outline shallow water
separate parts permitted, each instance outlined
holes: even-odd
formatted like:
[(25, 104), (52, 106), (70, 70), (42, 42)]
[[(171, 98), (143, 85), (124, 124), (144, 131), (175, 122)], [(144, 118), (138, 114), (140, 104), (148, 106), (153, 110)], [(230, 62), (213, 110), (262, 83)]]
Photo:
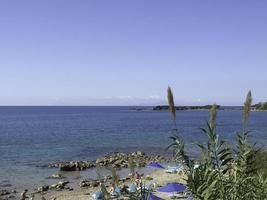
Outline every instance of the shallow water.
[[(42, 165), (57, 161), (85, 160), (94, 160), (98, 157), (104, 155), (109, 152), (113, 152), (117, 151), (128, 152), (139, 150), (156, 154), (168, 154), (166, 147), (170, 142), (169, 138), (172, 128), (169, 112), (141, 111), (136, 111), (129, 107), (0, 107), (0, 187), (12, 185), (18, 188), (29, 188), (38, 184), (52, 181), (45, 178), (58, 170), (36, 167)], [(188, 149), (193, 153), (197, 151), (192, 143), (197, 142), (201, 142), (205, 140), (204, 134), (200, 132), (198, 128), (204, 126), (209, 114), (207, 111), (181, 111), (177, 113), (177, 124), (179, 130), (187, 144)], [(227, 140), (232, 143), (236, 137), (235, 132), (241, 130), (242, 115), (241, 111), (231, 110), (233, 111), (219, 111), (218, 116), (218, 130), (222, 138)], [(267, 112), (252, 112), (250, 122), (251, 140), (257, 142), (261, 146), (267, 143)], [(81, 176), (91, 177), (94, 173), (89, 171), (81, 172)], [(70, 180), (76, 178), (71, 174), (67, 174)]]

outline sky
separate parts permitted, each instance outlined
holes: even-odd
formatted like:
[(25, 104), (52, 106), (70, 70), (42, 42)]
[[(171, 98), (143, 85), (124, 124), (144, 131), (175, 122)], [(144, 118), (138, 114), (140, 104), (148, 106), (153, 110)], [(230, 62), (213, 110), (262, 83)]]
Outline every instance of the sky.
[(147, 105), (166, 104), (166, 90), (168, 86), (172, 87), (175, 99), (177, 105), (201, 105), (215, 103), (222, 105), (241, 105), (248, 91), (252, 90), (254, 102), (267, 101), (267, 0), (226, 0), (222, 1), (208, 0), (203, 1), (195, 0), (88, 0), (0, 0), (0, 105)]

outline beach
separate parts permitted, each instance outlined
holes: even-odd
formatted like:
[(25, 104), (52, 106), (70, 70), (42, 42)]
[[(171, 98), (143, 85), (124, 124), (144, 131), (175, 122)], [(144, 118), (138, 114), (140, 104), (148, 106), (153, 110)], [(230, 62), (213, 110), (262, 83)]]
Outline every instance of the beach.
[[(74, 200), (72, 199), (79, 200), (86, 200), (91, 199), (92, 194), (95, 192), (100, 190), (99, 186), (98, 188), (89, 188), (83, 189), (76, 191), (64, 191), (58, 192), (55, 194), (50, 194), (46, 195), (47, 199), (52, 200)], [(163, 186), (167, 184), (172, 182), (183, 183), (185, 184), (185, 175), (181, 174), (172, 174), (166, 173), (164, 169), (159, 169), (149, 174), (148, 175), (148, 176), (153, 179), (149, 181), (144, 181), (147, 183), (157, 183), (159, 187), (160, 186)], [(169, 199), (171, 198), (167, 195), (171, 194), (169, 193), (153, 192), (155, 195), (164, 199)], [(127, 180), (126, 184), (131, 184), (131, 182)]]

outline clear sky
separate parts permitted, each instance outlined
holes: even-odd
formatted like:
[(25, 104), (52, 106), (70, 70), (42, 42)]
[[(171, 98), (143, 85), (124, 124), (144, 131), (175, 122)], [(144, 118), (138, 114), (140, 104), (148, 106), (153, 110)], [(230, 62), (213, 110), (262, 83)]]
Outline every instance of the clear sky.
[(166, 102), (166, 89), (169, 84), (172, 88), (176, 99), (176, 104), (201, 104), (214, 103), (229, 105), (241, 105), (248, 90), (251, 89), (254, 97), (254, 102), (267, 100), (267, 1), (263, 0), (209, 0), (202, 1), (180, 0), (75, 0), (0, 0), (0, 105), (151, 105)]

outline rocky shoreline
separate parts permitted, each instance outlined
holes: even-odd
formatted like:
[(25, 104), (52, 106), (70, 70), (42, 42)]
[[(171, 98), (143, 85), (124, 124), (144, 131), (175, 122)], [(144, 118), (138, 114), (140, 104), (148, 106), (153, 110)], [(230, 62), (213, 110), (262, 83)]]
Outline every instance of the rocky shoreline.
[[(130, 168), (131, 163), (134, 163), (134, 167), (139, 168), (145, 167), (147, 163), (154, 161), (154, 162), (158, 162), (167, 163), (172, 162), (172, 158), (167, 158), (160, 155), (146, 155), (144, 152), (138, 151), (136, 152), (128, 153), (124, 153), (116, 152), (99, 158), (94, 161), (81, 160), (81, 161), (60, 162), (52, 163), (41, 167), (45, 167), (58, 169), (58, 173), (53, 174), (46, 178), (51, 179), (59, 180), (58, 182), (51, 185), (44, 185), (34, 188), (34, 191), (30, 193), (40, 197), (46, 196), (49, 192), (66, 191), (71, 191), (75, 189), (67, 185), (71, 182), (65, 180), (65, 177), (60, 172), (68, 172), (83, 171), (88, 169), (107, 168), (112, 168), (118, 170), (124, 168)], [(110, 183), (112, 178), (109, 174), (101, 179), (83, 179), (77, 182), (79, 188), (95, 188), (99, 186), (101, 182), (105, 182), (108, 186)], [(17, 191), (14, 190), (0, 189), (0, 199), (15, 199), (18, 195)], [(118, 180), (122, 183), (129, 181), (130, 177), (124, 177)]]
[(132, 159), (137, 167), (144, 167), (147, 163), (152, 161), (159, 162), (169, 162), (172, 160), (159, 155), (147, 155), (143, 152), (139, 151), (131, 153), (130, 153), (127, 153), (129, 154), (116, 152), (113, 154), (109, 155), (98, 158), (96, 161), (88, 161), (84, 160), (78, 161), (62, 162), (54, 163), (47, 165), (47, 167), (52, 168), (57, 168), (61, 171), (81, 171), (97, 167), (112, 167), (116, 169), (127, 168), (129, 167), (129, 164)]

